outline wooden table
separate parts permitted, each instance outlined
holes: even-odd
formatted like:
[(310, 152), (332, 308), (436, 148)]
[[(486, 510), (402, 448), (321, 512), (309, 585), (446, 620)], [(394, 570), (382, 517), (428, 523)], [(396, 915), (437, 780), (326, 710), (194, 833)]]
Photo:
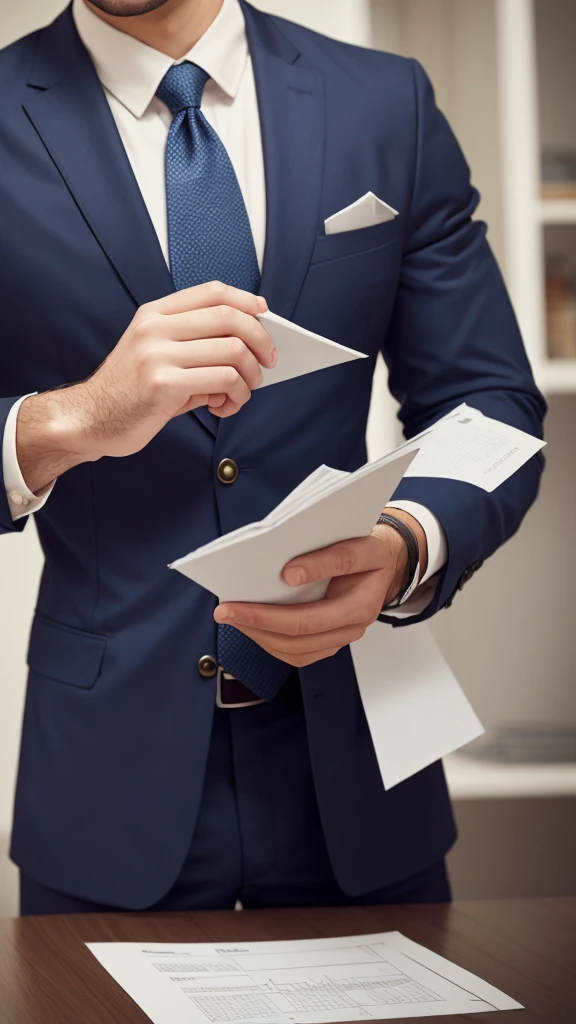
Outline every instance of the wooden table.
[(296, 909), (232, 912), (224, 911), (183, 914), (95, 915), (0, 920), (0, 1024), (144, 1024), (148, 1019), (113, 981), (83, 944), (87, 941), (190, 942), (220, 942), (310, 938), (397, 930), (485, 979), (525, 1005), (527, 1010), (434, 1017), (439, 1024), (466, 1020), (474, 1024), (514, 1021), (518, 1024), (576, 1024), (576, 898), (569, 899), (460, 902), (450, 905), (332, 909)]

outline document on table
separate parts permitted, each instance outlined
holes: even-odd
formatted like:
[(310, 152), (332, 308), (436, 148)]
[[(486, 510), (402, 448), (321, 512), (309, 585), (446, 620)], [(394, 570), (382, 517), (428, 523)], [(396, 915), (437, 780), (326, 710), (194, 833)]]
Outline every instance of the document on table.
[(278, 942), (191, 944), (87, 943), (89, 949), (107, 971), (149, 1017), (153, 1024), (327, 1024), (331, 1022), (382, 1020), (517, 1009), (523, 1006), (486, 982), (397, 932), (361, 936)]
[[(432, 427), (386, 456), (349, 473), (322, 466), (306, 478), (266, 518), (224, 535), (170, 565), (223, 600), (290, 604), (322, 599), (330, 580), (324, 580), (298, 588), (290, 587), (282, 580), (282, 567), (296, 556), (350, 538), (367, 536), (404, 475), (433, 476), (462, 480), (491, 492), (543, 446), (543, 442), (462, 405)], [(351, 648), (359, 688), (385, 788), (390, 788), (479, 736), (484, 730), (425, 625), (399, 629), (377, 622)]]

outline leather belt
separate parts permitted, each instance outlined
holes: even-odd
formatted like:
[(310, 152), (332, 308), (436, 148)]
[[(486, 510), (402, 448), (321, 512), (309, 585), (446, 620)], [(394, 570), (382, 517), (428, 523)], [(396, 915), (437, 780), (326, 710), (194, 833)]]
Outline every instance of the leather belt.
[(264, 703), (264, 701), (256, 696), (250, 689), (237, 679), (228, 673), (227, 674), (220, 667), (218, 671), (217, 682), (216, 703), (218, 707), (230, 709), (244, 708)]

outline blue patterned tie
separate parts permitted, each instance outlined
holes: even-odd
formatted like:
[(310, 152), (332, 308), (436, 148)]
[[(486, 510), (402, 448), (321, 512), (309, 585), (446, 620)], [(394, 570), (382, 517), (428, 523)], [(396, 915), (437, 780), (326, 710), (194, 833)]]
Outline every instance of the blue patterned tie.
[[(178, 290), (212, 280), (218, 280), (255, 293), (260, 286), (260, 274), (249, 220), (235, 172), (223, 144), (200, 110), (202, 95), (208, 74), (190, 61), (170, 67), (156, 93), (174, 115), (168, 136), (166, 156), (166, 178), (170, 263), (173, 280)], [(246, 685), (261, 699), (271, 701), (292, 671), (292, 667), (273, 657), (236, 629), (227, 625), (218, 625), (218, 659), (223, 668)]]

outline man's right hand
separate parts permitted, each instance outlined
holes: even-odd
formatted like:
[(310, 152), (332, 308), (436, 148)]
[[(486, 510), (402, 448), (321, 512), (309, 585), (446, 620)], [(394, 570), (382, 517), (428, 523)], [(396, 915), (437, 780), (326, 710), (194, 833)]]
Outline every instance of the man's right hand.
[(268, 308), (264, 299), (216, 281), (174, 293), (140, 308), (114, 350), (90, 377), (77, 384), (32, 396), (22, 403), (17, 420), (17, 454), (21, 472), (30, 490), (37, 494), (73, 465), (107, 456), (126, 456), (141, 450), (171, 418), (205, 405), (219, 418), (234, 414), (251, 398), (251, 391), (262, 383), (261, 366), (274, 367), (277, 355), (270, 337), (255, 317)]

